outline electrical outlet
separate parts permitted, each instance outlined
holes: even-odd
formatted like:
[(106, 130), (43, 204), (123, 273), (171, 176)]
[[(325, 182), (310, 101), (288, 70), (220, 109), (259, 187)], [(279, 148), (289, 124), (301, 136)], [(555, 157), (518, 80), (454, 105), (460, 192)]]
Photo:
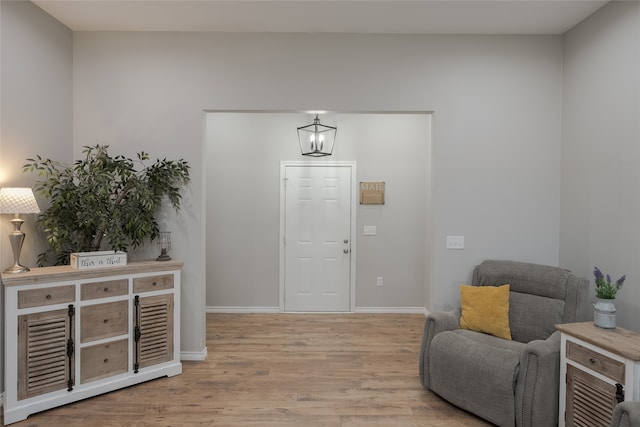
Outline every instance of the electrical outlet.
[(383, 277), (378, 276), (377, 278), (377, 282), (376, 283), (378, 287), (382, 287), (383, 285)]
[(366, 236), (375, 236), (377, 233), (377, 227), (375, 226), (364, 226), (363, 229), (363, 234)]

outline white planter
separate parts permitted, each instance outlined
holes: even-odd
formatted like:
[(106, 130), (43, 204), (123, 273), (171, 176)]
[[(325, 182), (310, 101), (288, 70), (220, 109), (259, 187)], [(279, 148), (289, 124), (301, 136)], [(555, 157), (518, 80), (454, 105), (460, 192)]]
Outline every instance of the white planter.
[(609, 329), (616, 329), (616, 310), (613, 299), (603, 299), (597, 298), (595, 303), (593, 304), (594, 308), (594, 324), (600, 328)]

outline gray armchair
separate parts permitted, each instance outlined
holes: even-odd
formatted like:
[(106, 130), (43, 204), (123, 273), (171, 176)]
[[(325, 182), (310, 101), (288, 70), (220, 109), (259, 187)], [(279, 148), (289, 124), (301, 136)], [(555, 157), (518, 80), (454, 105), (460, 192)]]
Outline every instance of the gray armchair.
[(610, 427), (640, 427), (640, 402), (634, 401), (626, 401), (617, 405), (614, 409), (612, 420)]
[(427, 317), (424, 328), (420, 353), (419, 368), (422, 385), (438, 394), (446, 400), (499, 426), (537, 427), (556, 426), (558, 421), (560, 334), (555, 329), (554, 324), (582, 321), (581, 315), (586, 299), (589, 282), (557, 267), (511, 261), (487, 260), (476, 266), (473, 272), (472, 286), (498, 286), (510, 283), (509, 306), (509, 323), (512, 341), (474, 331), (459, 329), (460, 310), (430, 313)]

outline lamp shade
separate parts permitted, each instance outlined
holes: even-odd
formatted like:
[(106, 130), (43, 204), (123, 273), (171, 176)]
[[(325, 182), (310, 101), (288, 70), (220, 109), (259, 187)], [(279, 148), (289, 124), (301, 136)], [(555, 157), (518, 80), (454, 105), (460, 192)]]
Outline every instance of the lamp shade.
[(0, 189), (0, 214), (25, 214), (40, 213), (40, 210), (31, 188), (25, 188), (7, 187)]
[(337, 131), (337, 127), (328, 126), (321, 123), (317, 113), (313, 123), (309, 125), (300, 127), (297, 128), (300, 147), (302, 155), (318, 157), (331, 155), (333, 150)]

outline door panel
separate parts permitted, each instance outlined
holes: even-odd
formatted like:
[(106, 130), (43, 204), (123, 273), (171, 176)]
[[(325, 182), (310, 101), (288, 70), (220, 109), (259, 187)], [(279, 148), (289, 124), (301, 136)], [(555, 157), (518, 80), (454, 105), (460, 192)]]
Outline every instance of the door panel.
[(351, 222), (351, 168), (344, 166), (287, 166), (285, 170), (285, 276), (284, 280), (285, 298), (285, 311), (349, 311), (350, 306)]
[(73, 348), (73, 310), (70, 308), (52, 311), (28, 314), (18, 316), (18, 400), (24, 399), (58, 390), (68, 389), (70, 391), (73, 384), (72, 366), (74, 365), (74, 352), (69, 350)]
[(138, 369), (170, 361), (173, 357), (174, 347), (173, 332), (174, 294), (162, 294), (154, 296), (145, 297), (135, 296), (135, 325), (134, 370), (137, 374)]

